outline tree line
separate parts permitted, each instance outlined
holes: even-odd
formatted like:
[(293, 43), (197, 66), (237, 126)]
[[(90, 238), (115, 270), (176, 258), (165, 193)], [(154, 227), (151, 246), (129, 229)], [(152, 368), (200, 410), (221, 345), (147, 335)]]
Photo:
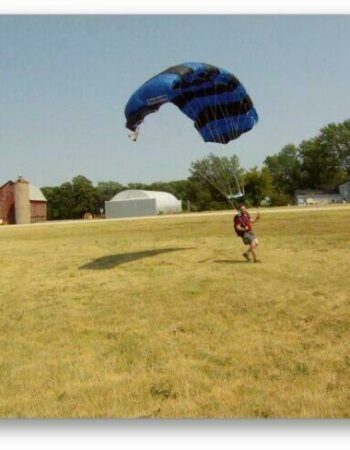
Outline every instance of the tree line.
[[(261, 205), (267, 197), (272, 205), (285, 205), (294, 202), (294, 192), (298, 189), (312, 189), (331, 190), (335, 188), (346, 179), (350, 178), (350, 119), (338, 124), (332, 123), (322, 128), (316, 136), (310, 139), (302, 141), (299, 145), (287, 144), (276, 154), (266, 157), (261, 168), (256, 167), (246, 170), (241, 167), (238, 157), (235, 155), (222, 161), (233, 167), (243, 185), (247, 203), (253, 206)], [(212, 170), (210, 164), (209, 157), (192, 163), (190, 170), (190, 175), (187, 179), (167, 182), (161, 181), (148, 184), (142, 183), (131, 183), (123, 185), (116, 181), (99, 181), (96, 186), (83, 175), (78, 175), (70, 181), (54, 187), (43, 187), (42, 190), (48, 201), (48, 219), (73, 219), (82, 218), (85, 213), (91, 213), (95, 215), (103, 214), (105, 201), (109, 200), (119, 192), (128, 189), (137, 189), (169, 192), (182, 201), (184, 210), (197, 211), (223, 209), (230, 207), (224, 197), (215, 186), (207, 181), (206, 172)]]

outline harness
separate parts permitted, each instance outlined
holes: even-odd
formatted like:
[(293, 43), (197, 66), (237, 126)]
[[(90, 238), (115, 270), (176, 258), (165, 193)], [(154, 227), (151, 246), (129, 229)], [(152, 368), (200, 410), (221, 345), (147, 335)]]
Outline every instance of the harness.
[(238, 225), (240, 225), (244, 228), (248, 225), (250, 217), (244, 214), (238, 214), (234, 216), (234, 228), (236, 233), (239, 237), (243, 237), (244, 233), (244, 231), (240, 230), (237, 229)]
[(238, 230), (237, 225), (238, 227), (238, 222), (240, 222), (240, 217), (238, 213), (237, 215), (235, 215), (233, 220), (234, 222), (234, 229), (237, 235), (237, 236), (241, 237), (243, 236), (243, 232), (240, 230)]

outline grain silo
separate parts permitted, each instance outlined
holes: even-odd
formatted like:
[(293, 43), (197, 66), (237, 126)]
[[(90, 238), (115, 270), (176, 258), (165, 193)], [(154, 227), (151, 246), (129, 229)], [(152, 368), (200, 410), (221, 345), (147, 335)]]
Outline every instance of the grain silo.
[(15, 216), (16, 224), (25, 224), (31, 222), (31, 215), (29, 195), (29, 182), (21, 177), (19, 177), (15, 183)]

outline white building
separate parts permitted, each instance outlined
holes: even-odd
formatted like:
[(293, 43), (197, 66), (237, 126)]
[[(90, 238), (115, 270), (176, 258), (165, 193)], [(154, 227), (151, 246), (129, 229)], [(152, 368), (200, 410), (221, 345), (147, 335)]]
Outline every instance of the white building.
[(295, 203), (300, 206), (305, 205), (313, 205), (335, 203), (343, 203), (343, 196), (337, 192), (327, 192), (320, 190), (295, 190)]
[(106, 218), (115, 218), (132, 217), (151, 216), (161, 214), (166, 214), (177, 213), (182, 211), (181, 201), (171, 194), (166, 192), (138, 190), (126, 190), (117, 194), (109, 201), (105, 201), (105, 212)]
[(348, 179), (338, 186), (339, 190), (340, 193), (345, 201), (349, 202), (350, 200), (350, 179)]

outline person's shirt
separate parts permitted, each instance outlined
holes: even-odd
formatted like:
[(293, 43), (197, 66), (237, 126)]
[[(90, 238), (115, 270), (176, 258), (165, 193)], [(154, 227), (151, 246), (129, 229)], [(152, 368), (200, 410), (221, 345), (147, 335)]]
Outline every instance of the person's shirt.
[[(248, 212), (243, 212), (245, 213), (241, 213), (234, 216), (234, 227), (237, 234), (239, 236), (243, 237), (243, 236), (246, 230), (247, 231), (252, 231), (252, 225), (250, 216)], [(238, 226), (244, 228), (245, 231), (241, 230), (237, 229)]]

